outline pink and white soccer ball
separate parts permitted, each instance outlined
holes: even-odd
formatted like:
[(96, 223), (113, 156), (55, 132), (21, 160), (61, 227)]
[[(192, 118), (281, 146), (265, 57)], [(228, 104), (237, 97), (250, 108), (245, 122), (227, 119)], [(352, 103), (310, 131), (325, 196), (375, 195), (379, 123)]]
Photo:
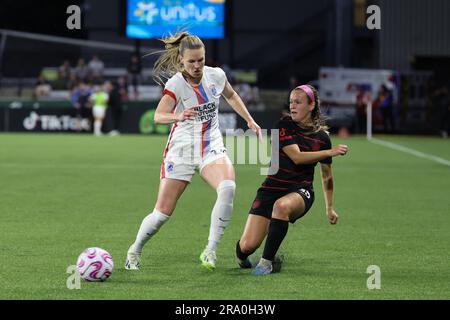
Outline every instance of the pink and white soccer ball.
[(105, 281), (111, 274), (113, 270), (114, 264), (111, 255), (105, 250), (101, 248), (95, 247), (91, 247), (83, 251), (78, 258), (77, 263), (77, 270), (82, 278), (88, 281)]

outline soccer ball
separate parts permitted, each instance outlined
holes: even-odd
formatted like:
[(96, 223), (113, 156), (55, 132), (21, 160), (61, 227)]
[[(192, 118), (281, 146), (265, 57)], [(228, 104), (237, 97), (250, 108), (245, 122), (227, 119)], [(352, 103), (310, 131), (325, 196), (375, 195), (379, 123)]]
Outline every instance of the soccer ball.
[(78, 258), (77, 263), (77, 270), (81, 277), (82, 278), (88, 281), (104, 281), (111, 275), (114, 266), (112, 258), (110, 254), (106, 250), (96, 247), (91, 247), (83, 251)]

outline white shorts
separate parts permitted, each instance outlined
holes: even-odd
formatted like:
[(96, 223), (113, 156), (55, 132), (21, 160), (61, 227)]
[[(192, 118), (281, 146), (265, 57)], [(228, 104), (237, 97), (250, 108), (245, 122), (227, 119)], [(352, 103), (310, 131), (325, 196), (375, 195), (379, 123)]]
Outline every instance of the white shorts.
[(174, 144), (169, 147), (171, 148), (166, 148), (165, 155), (162, 163), (161, 170), (160, 179), (167, 178), (186, 181), (190, 182), (197, 169), (200, 174), (205, 166), (219, 159), (223, 158), (224, 163), (232, 165), (232, 163), (227, 154), (227, 151), (223, 144), (222, 138), (220, 141), (215, 141), (208, 150), (208, 152), (202, 156), (195, 156), (194, 149), (196, 148), (192, 145), (180, 145)]
[(94, 118), (104, 118), (105, 116), (106, 108), (99, 106), (94, 106), (93, 109), (93, 114)]

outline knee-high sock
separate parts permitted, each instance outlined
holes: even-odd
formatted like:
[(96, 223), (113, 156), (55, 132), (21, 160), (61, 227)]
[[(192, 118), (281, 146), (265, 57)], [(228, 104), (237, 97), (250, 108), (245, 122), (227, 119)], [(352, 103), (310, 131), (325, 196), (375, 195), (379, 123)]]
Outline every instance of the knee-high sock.
[(254, 251), (247, 253), (242, 252), (242, 250), (240, 246), (240, 241), (237, 241), (236, 246), (236, 257), (240, 259), (241, 260), (246, 260), (250, 255), (254, 253)]
[(94, 134), (99, 135), (101, 134), (101, 130), (102, 122), (99, 120), (95, 120), (94, 123)]
[(223, 234), (225, 229), (228, 225), (230, 221), (233, 208), (233, 203), (236, 186), (235, 182), (231, 180), (223, 180), (219, 185), (217, 189), (217, 199), (211, 214), (211, 222), (209, 235), (207, 249), (215, 251), (220, 240)]
[(287, 233), (290, 222), (273, 218), (272, 218), (269, 226), (269, 230), (266, 241), (262, 257), (267, 260), (273, 261), (276, 254), (281, 244)]
[(161, 226), (171, 217), (159, 211), (155, 208), (153, 212), (144, 218), (139, 229), (136, 239), (131, 249), (134, 253), (135, 252), (141, 253), (142, 249), (145, 244), (153, 235), (157, 233)]

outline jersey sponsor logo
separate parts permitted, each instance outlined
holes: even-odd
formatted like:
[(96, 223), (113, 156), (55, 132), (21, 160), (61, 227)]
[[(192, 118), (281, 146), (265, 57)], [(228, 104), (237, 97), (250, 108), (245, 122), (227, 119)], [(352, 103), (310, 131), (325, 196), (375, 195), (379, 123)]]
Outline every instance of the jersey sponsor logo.
[(299, 191), (300, 193), (304, 195), (309, 199), (311, 198), (311, 196), (310, 192), (303, 188), (302, 187)]
[(194, 120), (204, 122), (211, 120), (216, 117), (216, 112), (217, 108), (215, 102), (210, 102), (208, 103), (202, 104), (194, 108), (194, 111), (197, 111), (197, 114)]

